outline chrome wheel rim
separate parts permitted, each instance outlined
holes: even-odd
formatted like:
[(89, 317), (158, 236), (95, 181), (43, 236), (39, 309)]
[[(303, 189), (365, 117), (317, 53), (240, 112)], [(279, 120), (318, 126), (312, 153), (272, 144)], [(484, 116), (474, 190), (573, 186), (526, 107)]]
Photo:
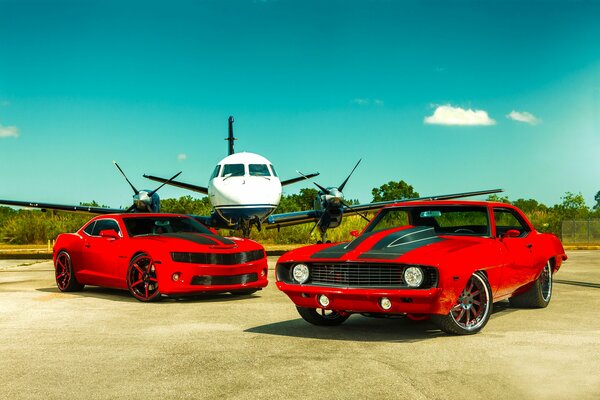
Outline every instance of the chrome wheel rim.
[(158, 291), (158, 281), (154, 264), (152, 258), (146, 255), (136, 257), (133, 261), (129, 270), (128, 280), (130, 289), (135, 296), (142, 300), (150, 300)]
[(552, 275), (550, 265), (548, 262), (544, 267), (541, 273), (539, 278), (542, 297), (545, 302), (547, 302), (550, 300), (552, 289)]
[(56, 261), (55, 270), (55, 276), (57, 285), (60, 290), (63, 291), (68, 287), (71, 279), (71, 260), (69, 255), (65, 252), (61, 252), (57, 257)]
[(459, 297), (455, 305), (450, 312), (452, 319), (459, 327), (468, 331), (475, 330), (481, 327), (485, 322), (490, 309), (490, 293), (488, 287), (479, 275), (474, 274), (467, 283), (465, 288)]

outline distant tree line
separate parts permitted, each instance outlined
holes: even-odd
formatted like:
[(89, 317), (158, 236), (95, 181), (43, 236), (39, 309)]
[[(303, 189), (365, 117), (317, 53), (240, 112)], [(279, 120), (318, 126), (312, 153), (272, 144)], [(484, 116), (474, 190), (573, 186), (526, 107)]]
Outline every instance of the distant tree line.
[[(92, 214), (33, 210), (17, 210), (7, 207), (0, 207), (0, 242), (19, 244), (45, 243), (50, 239), (55, 239), (59, 233), (76, 231), (91, 218)], [(583, 195), (568, 192), (561, 198), (562, 202), (551, 207), (532, 199), (518, 199), (511, 202), (506, 196), (490, 195), (487, 200), (513, 204), (523, 210), (538, 231), (554, 233), (561, 236), (562, 221), (578, 219), (600, 218), (600, 190), (595, 197), (596, 204), (591, 209), (586, 205)], [(306, 243), (318, 240), (318, 231), (312, 229), (314, 224), (306, 224), (283, 228), (278, 232), (275, 228), (252, 233), (252, 238), (267, 243)], [(208, 197), (196, 198), (188, 195), (175, 199), (161, 199), (161, 211), (166, 212), (202, 215), (207, 215), (212, 211)], [(409, 184), (402, 180), (388, 182), (372, 190), (372, 202), (419, 197), (419, 193)], [(311, 188), (303, 188), (298, 194), (284, 195), (276, 212), (281, 213), (312, 209), (318, 192)], [(345, 217), (341, 226), (328, 232), (331, 241), (349, 240), (349, 232), (353, 230), (361, 230), (367, 222), (357, 216)], [(237, 234), (237, 232), (225, 230), (222, 234)], [(99, 206), (96, 202), (81, 204), (83, 205)], [(346, 200), (350, 203), (357, 204), (357, 200)]]

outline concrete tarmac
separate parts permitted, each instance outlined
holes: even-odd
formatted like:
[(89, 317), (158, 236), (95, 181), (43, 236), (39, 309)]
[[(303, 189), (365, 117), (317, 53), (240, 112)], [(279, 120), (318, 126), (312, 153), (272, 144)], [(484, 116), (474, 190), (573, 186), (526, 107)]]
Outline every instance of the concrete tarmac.
[(497, 303), (490, 321), (481, 333), (466, 337), (447, 336), (426, 321), (416, 323), (406, 319), (376, 319), (355, 315), (340, 327), (315, 327), (303, 321), (288, 298), (276, 289), (271, 268), (271, 282), (266, 289), (250, 296), (234, 297), (228, 294), (142, 304), (124, 291), (87, 287), (80, 293), (60, 293), (55, 284), (51, 262), (36, 260), (0, 260), (0, 399), (130, 399), (134, 398), (245, 399), (281, 398), (290, 399), (446, 399), (469, 398), (502, 399), (600, 399), (600, 251), (571, 251), (569, 259), (555, 276), (554, 292), (549, 308), (533, 310), (511, 309), (506, 302)]

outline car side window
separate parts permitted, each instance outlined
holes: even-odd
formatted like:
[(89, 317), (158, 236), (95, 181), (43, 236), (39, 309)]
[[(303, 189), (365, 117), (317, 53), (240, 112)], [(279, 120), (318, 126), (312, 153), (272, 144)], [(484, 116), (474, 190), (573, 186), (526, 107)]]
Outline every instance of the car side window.
[(96, 223), (96, 220), (85, 227), (84, 232), (89, 235), (92, 235), (93, 230)]
[(95, 225), (91, 234), (93, 236), (100, 236), (100, 232), (104, 230), (113, 230), (120, 234), (120, 229), (117, 222), (115, 220), (109, 219), (100, 219), (102, 220), (97, 220)]
[(496, 227), (496, 235), (499, 237), (504, 234), (509, 230), (518, 230), (520, 233), (520, 237), (525, 236), (530, 230), (526, 223), (523, 221), (521, 216), (513, 210), (500, 208), (494, 208), (494, 216)]

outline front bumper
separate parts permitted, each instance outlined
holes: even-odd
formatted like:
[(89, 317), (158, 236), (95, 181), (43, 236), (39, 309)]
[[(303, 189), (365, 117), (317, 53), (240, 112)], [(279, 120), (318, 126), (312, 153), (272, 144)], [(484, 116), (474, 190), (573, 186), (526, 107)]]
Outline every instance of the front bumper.
[[(350, 313), (375, 313), (398, 314), (440, 314), (440, 299), (442, 292), (442, 288), (418, 289), (412, 289), (346, 288), (290, 284), (278, 281), (276, 286), (287, 295), (298, 307), (313, 308), (321, 308)], [(392, 307), (388, 310), (384, 310), (380, 304), (381, 297), (386, 297), (391, 301)], [(321, 306), (317, 299), (319, 295), (326, 295), (329, 299), (329, 305), (325, 307)]]
[[(208, 265), (173, 262), (164, 263), (157, 268), (160, 292), (165, 295), (174, 295), (227, 292), (241, 290), (260, 289), (268, 285), (268, 267), (266, 258), (249, 263), (237, 265)], [(172, 276), (179, 273), (179, 279), (175, 282)]]

